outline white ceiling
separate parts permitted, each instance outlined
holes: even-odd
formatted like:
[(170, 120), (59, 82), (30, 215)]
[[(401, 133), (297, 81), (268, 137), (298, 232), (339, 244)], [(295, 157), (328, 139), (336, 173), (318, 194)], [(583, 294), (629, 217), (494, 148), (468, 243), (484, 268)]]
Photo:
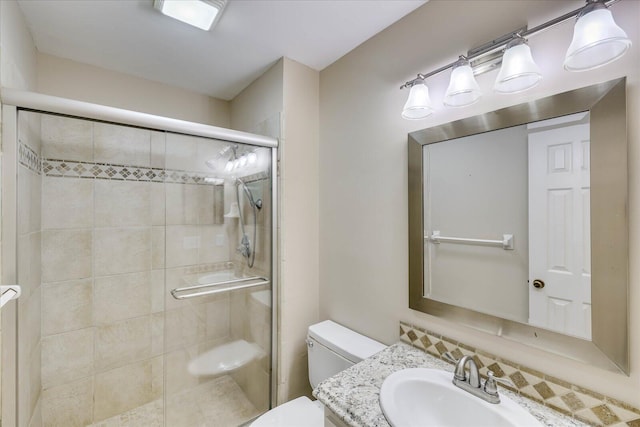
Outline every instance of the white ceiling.
[(153, 8), (152, 0), (18, 0), (38, 51), (187, 89), (229, 101), (281, 57), (285, 56), (317, 70), (323, 69), (357, 46), (426, 2), (428, 0), (230, 0), (217, 26), (208, 33), (166, 17)]

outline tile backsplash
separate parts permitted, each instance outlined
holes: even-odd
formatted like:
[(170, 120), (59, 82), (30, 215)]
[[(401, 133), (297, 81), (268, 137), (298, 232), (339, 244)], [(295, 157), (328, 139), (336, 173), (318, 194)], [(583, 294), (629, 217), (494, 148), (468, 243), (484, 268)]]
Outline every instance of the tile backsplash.
[(479, 368), (481, 375), (486, 377), (487, 371), (493, 371), (496, 377), (508, 378), (516, 387), (506, 387), (562, 413), (592, 425), (601, 426), (630, 427), (640, 427), (640, 409), (601, 394), (578, 386), (510, 361), (474, 348), (444, 336), (404, 322), (400, 322), (400, 340), (446, 361), (441, 355), (447, 351), (457, 358), (467, 355), (472, 356)]

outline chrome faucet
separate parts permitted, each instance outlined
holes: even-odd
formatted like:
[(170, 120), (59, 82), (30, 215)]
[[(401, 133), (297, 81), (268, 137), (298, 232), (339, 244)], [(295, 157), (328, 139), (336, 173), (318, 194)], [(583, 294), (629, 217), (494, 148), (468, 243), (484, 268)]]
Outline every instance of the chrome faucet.
[[(511, 381), (501, 378), (497, 378), (492, 371), (489, 371), (484, 386), (481, 383), (479, 371), (477, 365), (471, 356), (466, 355), (458, 360), (447, 351), (443, 355), (456, 364), (454, 372), (453, 384), (458, 387), (490, 403), (500, 403), (500, 399), (497, 388), (497, 382), (501, 382), (513, 386)], [(468, 376), (465, 369), (468, 364), (469, 370)]]

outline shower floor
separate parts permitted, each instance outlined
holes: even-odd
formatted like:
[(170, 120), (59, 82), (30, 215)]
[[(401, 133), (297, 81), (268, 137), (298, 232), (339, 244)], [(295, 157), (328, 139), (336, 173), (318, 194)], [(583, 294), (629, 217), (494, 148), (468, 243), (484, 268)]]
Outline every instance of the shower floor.
[(97, 423), (93, 424), (87, 427), (229, 427), (238, 426), (259, 415), (259, 411), (254, 407), (234, 380), (229, 376), (224, 376), (172, 396), (167, 396), (166, 425), (163, 420), (165, 410), (162, 399), (157, 400)]

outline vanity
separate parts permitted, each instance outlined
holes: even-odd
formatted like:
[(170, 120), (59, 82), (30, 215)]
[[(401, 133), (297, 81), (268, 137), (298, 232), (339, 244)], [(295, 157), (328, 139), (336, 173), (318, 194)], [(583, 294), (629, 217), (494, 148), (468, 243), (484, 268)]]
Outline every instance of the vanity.
[[(325, 426), (378, 427), (386, 427), (390, 426), (381, 408), (379, 401), (380, 389), (385, 379), (394, 372), (412, 368), (433, 368), (445, 371), (453, 377), (453, 365), (408, 344), (403, 342), (399, 342), (321, 383), (313, 392), (315, 397), (325, 405)], [(506, 396), (528, 411), (544, 426), (564, 427), (584, 426), (588, 425), (553, 410), (504, 387), (500, 387), (500, 395)]]

